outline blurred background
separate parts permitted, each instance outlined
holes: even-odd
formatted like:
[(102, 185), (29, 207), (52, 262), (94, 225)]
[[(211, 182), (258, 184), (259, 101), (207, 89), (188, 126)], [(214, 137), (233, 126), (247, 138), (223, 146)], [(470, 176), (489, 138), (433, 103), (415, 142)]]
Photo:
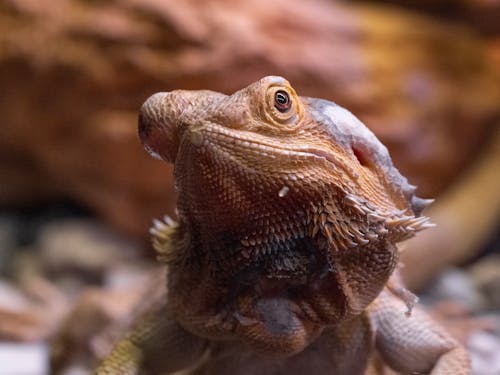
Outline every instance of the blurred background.
[[(500, 0), (394, 0), (390, 1), (280, 0), (111, 0), (0, 0), (0, 375), (89, 374), (97, 358), (105, 354), (138, 300), (151, 285), (162, 284), (147, 237), (151, 219), (174, 213), (175, 193), (172, 184), (172, 167), (148, 157), (137, 138), (137, 111), (144, 100), (154, 92), (178, 89), (208, 89), (231, 93), (266, 75), (282, 75), (290, 81), (300, 95), (328, 98), (354, 112), (388, 147), (399, 170), (419, 187), (420, 196), (437, 198), (427, 213), (439, 226), (404, 244), (404, 276), (410, 288), (420, 293), (424, 304), (467, 345), (472, 355), (475, 375), (500, 374)], [(48, 359), (51, 354), (55, 366), (49, 371)]]

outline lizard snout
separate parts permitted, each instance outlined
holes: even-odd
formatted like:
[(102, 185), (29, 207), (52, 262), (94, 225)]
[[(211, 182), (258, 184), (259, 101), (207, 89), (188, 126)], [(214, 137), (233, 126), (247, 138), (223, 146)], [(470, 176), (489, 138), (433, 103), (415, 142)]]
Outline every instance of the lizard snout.
[(178, 141), (175, 111), (172, 112), (171, 93), (167, 92), (161, 92), (153, 95), (146, 100), (140, 109), (138, 121), (138, 130), (139, 136), (147, 151), (153, 156), (170, 162), (174, 161), (177, 153), (178, 145)]

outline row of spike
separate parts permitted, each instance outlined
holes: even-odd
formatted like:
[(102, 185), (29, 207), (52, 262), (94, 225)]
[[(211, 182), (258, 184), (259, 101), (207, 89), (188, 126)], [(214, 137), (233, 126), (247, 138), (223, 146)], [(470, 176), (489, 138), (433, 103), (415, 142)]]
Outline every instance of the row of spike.
[[(351, 203), (351, 207), (357, 211), (366, 215), (370, 222), (379, 224), (377, 232), (383, 231), (387, 233), (389, 231), (395, 231), (400, 233), (406, 233), (405, 238), (411, 237), (416, 232), (436, 226), (430, 222), (430, 218), (425, 216), (414, 216), (413, 214), (409, 215), (406, 214), (408, 210), (395, 210), (387, 215), (378, 213), (375, 207), (369, 203), (353, 195), (349, 194), (344, 198)], [(415, 197), (418, 201), (419, 209), (422, 210), (424, 206), (429, 205), (434, 200), (426, 200)]]
[(165, 215), (162, 220), (156, 219), (153, 220), (153, 225), (150, 229), (149, 232), (152, 237), (152, 244), (154, 249), (157, 253), (157, 257), (159, 261), (169, 262), (172, 258), (171, 238), (172, 234), (178, 228), (178, 223), (169, 216)]

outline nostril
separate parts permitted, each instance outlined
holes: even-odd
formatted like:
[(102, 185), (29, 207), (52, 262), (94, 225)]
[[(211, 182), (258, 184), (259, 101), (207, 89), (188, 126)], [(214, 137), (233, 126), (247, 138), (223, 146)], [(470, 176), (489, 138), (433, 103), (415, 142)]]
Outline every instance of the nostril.
[(352, 146), (352, 150), (355, 156), (360, 164), (365, 167), (369, 167), (371, 164), (369, 160), (366, 156), (362, 151), (354, 146)]

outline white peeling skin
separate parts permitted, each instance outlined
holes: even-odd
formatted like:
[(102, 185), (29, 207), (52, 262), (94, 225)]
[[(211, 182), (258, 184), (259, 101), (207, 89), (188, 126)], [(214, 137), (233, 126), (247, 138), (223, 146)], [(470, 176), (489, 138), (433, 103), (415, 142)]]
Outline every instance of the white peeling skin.
[(280, 191), (279, 190), (278, 196), (281, 198), (285, 197), (288, 193), (290, 189), (286, 186), (283, 186)]
[(160, 155), (150, 147), (148, 145), (144, 145), (145, 148), (148, 153), (155, 159), (159, 160), (163, 160), (161, 156), (162, 155)]
[[(337, 144), (341, 145), (347, 149), (356, 148), (363, 153), (364, 156), (369, 159), (371, 165), (380, 170), (385, 177), (389, 185), (400, 191), (406, 198), (411, 200), (415, 213), (420, 214), (421, 209), (431, 202), (426, 200), (422, 200), (414, 195), (416, 187), (408, 183), (408, 181), (397, 169), (393, 164), (387, 149), (376, 137), (373, 132), (349, 111), (333, 102), (321, 99), (302, 97), (303, 102), (309, 106), (310, 111), (317, 122), (323, 125), (326, 130), (331, 134)], [(416, 207), (422, 204), (423, 207)]]
[(375, 136), (359, 119), (346, 109), (333, 103), (323, 108), (323, 113), (333, 121), (339, 132), (349, 140), (349, 144), (353, 143), (356, 140), (361, 140), (370, 146), (374, 154), (380, 154), (387, 158), (388, 154), (387, 148), (381, 144)]
[(196, 146), (201, 146), (203, 143), (204, 137), (203, 139), (203, 134), (199, 131), (195, 130), (191, 130), (189, 135), (191, 143)]

